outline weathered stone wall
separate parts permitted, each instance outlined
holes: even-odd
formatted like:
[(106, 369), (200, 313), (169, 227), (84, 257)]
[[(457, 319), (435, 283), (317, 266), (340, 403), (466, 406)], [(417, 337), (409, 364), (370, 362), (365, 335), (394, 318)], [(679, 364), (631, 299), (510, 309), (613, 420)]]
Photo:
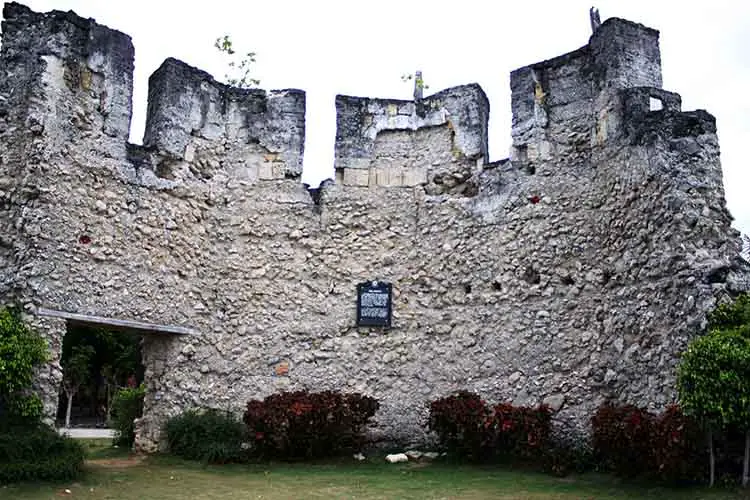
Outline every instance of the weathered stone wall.
[[(9, 113), (3, 115), (2, 156), (3, 201), (2, 292), (6, 300), (20, 300), (49, 341), (56, 358), (38, 379), (52, 413), (60, 374), (56, 365), (65, 322), (35, 316), (38, 308), (193, 327), (198, 335), (146, 334), (143, 348), (148, 391), (137, 443), (152, 450), (165, 418), (189, 407), (206, 406), (241, 410), (248, 399), (296, 388), (362, 391), (382, 401), (373, 438), (405, 441), (424, 440), (425, 402), (461, 388), (476, 391), (491, 400), (551, 404), (558, 424), (585, 433), (589, 413), (607, 397), (658, 408), (674, 399), (674, 368), (678, 354), (701, 329), (714, 302), (746, 286), (747, 267), (739, 263), (739, 241), (725, 207), (714, 120), (707, 112), (679, 112), (679, 97), (659, 89), (657, 32), (616, 18), (605, 22), (587, 47), (557, 59), (515, 71), (511, 76), (514, 150), (512, 159), (486, 164), (488, 102), (476, 84), (447, 90), (416, 103), (347, 97), (337, 98), (336, 181), (309, 192), (298, 180), (304, 133), (304, 94), (300, 91), (242, 91), (221, 85), (202, 72), (170, 58), (152, 77), (145, 146), (126, 145), (131, 80), (132, 48), (126, 36), (66, 13), (39, 15), (13, 3), (6, 7), (2, 56), (6, 69), (0, 84)], [(355, 284), (376, 278), (394, 285), (393, 329), (355, 327)], [(663, 111), (648, 111), (651, 96), (664, 101)]]

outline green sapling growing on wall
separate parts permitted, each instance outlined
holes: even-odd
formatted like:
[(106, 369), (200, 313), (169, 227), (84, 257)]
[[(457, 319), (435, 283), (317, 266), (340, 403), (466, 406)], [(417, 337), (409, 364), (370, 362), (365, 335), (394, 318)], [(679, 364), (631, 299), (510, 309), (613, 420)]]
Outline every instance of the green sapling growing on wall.
[(241, 88), (250, 88), (260, 85), (260, 80), (251, 77), (251, 65), (256, 62), (256, 52), (247, 52), (245, 55), (237, 54), (230, 36), (225, 35), (215, 40), (214, 47), (226, 57), (228, 70), (224, 78), (226, 83), (231, 86)]

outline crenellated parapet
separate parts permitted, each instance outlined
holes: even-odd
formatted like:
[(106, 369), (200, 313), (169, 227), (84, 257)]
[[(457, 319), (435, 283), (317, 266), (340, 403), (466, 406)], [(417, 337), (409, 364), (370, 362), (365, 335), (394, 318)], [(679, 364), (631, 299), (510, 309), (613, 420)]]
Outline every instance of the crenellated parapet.
[(482, 163), (488, 160), (487, 136), (489, 113), (489, 101), (479, 85), (473, 84), (447, 89), (423, 99), (413, 101), (342, 96), (336, 97), (337, 123), (335, 165), (337, 180), (344, 185), (405, 187), (427, 184), (436, 175), (454, 163)]
[(591, 147), (616, 137), (620, 126), (623, 94), (619, 91), (638, 87), (649, 88), (649, 96), (664, 101), (670, 111), (679, 111), (679, 96), (661, 90), (662, 82), (658, 31), (624, 19), (610, 18), (597, 28), (586, 46), (567, 54), (518, 69), (511, 73), (511, 82), (513, 122), (511, 134), (513, 140), (511, 156), (521, 162), (542, 162), (562, 155), (585, 162)]
[(197, 146), (195, 139), (208, 143), (220, 144), (226, 149), (241, 149), (250, 144), (258, 145), (270, 159), (268, 171), (261, 169), (255, 174), (265, 179), (291, 177), (296, 178), (301, 175), (304, 143), (305, 95), (303, 91), (291, 89), (271, 91), (235, 88), (219, 83), (207, 73), (170, 57), (149, 79), (149, 101), (144, 141), (144, 146), (171, 160), (192, 161)]
[[(69, 12), (36, 13), (16, 2), (5, 5), (2, 56), (9, 76), (3, 80), (13, 113), (24, 114), (18, 119), (29, 124), (27, 129), (43, 140), (46, 155), (68, 150), (71, 143), (84, 140), (92, 142), (92, 148), (115, 162), (109, 167), (130, 181), (157, 187), (171, 186), (170, 182), (203, 181), (218, 174), (247, 181), (300, 178), (304, 143), (305, 93), (292, 89), (284, 90), (238, 89), (219, 83), (208, 74), (175, 59), (167, 59), (149, 80), (149, 96), (144, 148), (128, 146), (132, 103), (134, 49), (129, 36)], [(192, 162), (201, 164), (196, 168), (189, 167)]]

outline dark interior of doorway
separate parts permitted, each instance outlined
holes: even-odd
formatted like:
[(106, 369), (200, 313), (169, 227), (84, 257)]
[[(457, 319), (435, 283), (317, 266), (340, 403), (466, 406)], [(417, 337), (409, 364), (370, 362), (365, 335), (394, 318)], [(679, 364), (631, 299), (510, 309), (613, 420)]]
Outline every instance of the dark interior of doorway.
[[(74, 391), (71, 408), (70, 427), (107, 427), (109, 419), (112, 399), (117, 391), (124, 387), (135, 387), (143, 382), (144, 370), (141, 359), (142, 336), (136, 334), (109, 329), (105, 327), (68, 321), (66, 334), (63, 340), (61, 363), (64, 375), (76, 371), (65, 369), (75, 360), (86, 369), (78, 369), (80, 386), (75, 389), (76, 383), (71, 383), (71, 377), (67, 377), (69, 393)], [(60, 391), (57, 416), (57, 425), (64, 427), (69, 397), (62, 385)], [(71, 384), (74, 390), (70, 392)], [(80, 362), (87, 359), (86, 363)]]

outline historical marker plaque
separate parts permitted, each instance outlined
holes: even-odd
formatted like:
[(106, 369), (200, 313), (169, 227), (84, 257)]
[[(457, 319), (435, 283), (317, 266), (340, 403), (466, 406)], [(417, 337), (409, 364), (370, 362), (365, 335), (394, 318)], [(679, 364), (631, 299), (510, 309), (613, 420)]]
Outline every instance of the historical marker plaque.
[(377, 326), (390, 327), (392, 314), (392, 285), (388, 283), (376, 281), (370, 281), (357, 284), (357, 326)]

